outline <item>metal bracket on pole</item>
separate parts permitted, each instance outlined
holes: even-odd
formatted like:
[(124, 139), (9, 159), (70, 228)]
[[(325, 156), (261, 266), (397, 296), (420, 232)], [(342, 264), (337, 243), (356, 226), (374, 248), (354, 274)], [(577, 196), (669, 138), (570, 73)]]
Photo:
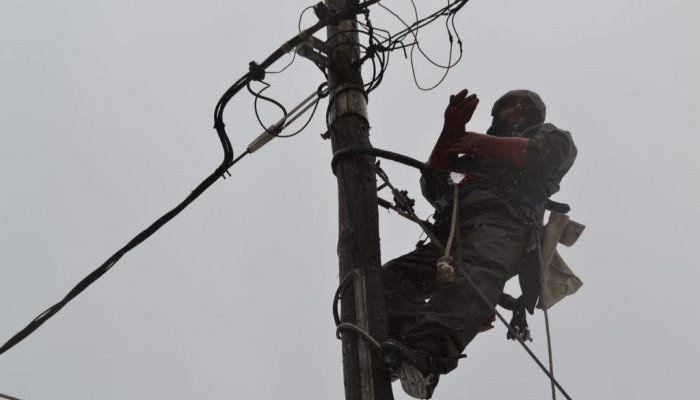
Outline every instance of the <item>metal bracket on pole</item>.
[(320, 52), (315, 51), (313, 47), (308, 45), (303, 45), (298, 47), (296, 51), (298, 55), (310, 60), (323, 69), (328, 68), (332, 64), (331, 60)]

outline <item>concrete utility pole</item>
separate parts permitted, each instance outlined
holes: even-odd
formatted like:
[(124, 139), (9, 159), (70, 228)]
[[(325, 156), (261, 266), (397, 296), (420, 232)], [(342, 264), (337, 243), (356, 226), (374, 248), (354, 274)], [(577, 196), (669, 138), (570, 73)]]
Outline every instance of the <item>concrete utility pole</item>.
[[(386, 335), (386, 321), (381, 283), (379, 274), (380, 256), (376, 186), (376, 177), (372, 167), (373, 157), (357, 156), (345, 158), (339, 163), (336, 172), (338, 183), (339, 209), (339, 237), (338, 250), (341, 280), (349, 274), (354, 274), (351, 282), (342, 297), (341, 317), (343, 321), (353, 323), (381, 342)], [(328, 84), (330, 92), (329, 115), (331, 127), (330, 132), (333, 152), (346, 148), (370, 148), (366, 100), (361, 73), (361, 66), (356, 62), (360, 57), (356, 15), (335, 25), (329, 25), (327, 31), (332, 63), (329, 69)], [(346, 331), (343, 335), (342, 346), (346, 400), (394, 400), (387, 369), (372, 348), (355, 333)], [(329, 10), (339, 10), (351, 5), (356, 5), (359, 0), (324, 0)]]

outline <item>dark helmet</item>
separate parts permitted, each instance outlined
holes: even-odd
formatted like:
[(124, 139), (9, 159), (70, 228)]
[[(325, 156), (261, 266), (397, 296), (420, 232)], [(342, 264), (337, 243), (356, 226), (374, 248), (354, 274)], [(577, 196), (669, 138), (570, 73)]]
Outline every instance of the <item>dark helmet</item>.
[(492, 134), (497, 134), (496, 132), (500, 130), (500, 125), (498, 118), (500, 111), (508, 104), (520, 103), (520, 104), (526, 112), (527, 124), (528, 127), (538, 125), (544, 123), (546, 114), (546, 106), (538, 94), (528, 90), (511, 90), (501, 97), (495, 102), (491, 113), (494, 118), (492, 128)]

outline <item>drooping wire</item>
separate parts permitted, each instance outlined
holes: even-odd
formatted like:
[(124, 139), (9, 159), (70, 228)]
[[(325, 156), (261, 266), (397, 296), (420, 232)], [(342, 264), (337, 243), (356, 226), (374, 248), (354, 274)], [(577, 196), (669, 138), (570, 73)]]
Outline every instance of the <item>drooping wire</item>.
[(304, 14), (308, 11), (313, 9), (314, 8), (313, 4), (312, 6), (309, 6), (303, 9), (300, 14), (298, 20), (298, 32), (301, 32), (302, 30), (301, 25), (303, 18)]
[(285, 66), (280, 69), (276, 71), (266, 71), (267, 74), (279, 74), (285, 71), (286, 70), (295, 62), (297, 54), (296, 52), (293, 52), (293, 54), (290, 61)]
[[(454, 21), (454, 17), (459, 7), (451, 9), (454, 5), (461, 3), (465, 3), (469, 0), (463, 0), (462, 2), (448, 3), (448, 5), (440, 10), (423, 19), (419, 19), (417, 7), (414, 0), (409, 0), (413, 8), (416, 20), (417, 21), (410, 25), (394, 11), (388, 7), (380, 3), (379, 6), (388, 12), (401, 22), (407, 28), (384, 41), (390, 44), (386, 48), (393, 50), (397, 48), (405, 49), (406, 47), (410, 47), (410, 61), (413, 79), (417, 87), (421, 90), (426, 91), (433, 90), (445, 80), (449, 72), (461, 59), (463, 54), (461, 38), (455, 29), (454, 30), (458, 40), (459, 54), (458, 58), (453, 63), (453, 43), (454, 39), (450, 27), (455, 28)], [(447, 65), (443, 65), (433, 60), (423, 49), (418, 38), (419, 29), (443, 15), (446, 15), (445, 24), (450, 46)], [(434, 85), (427, 87), (423, 87), (418, 81), (414, 58), (414, 52), (416, 48), (432, 65), (445, 70), (442, 76)], [(403, 38), (409, 35), (413, 36), (413, 42), (409, 44), (403, 43)]]
[(273, 132), (268, 128), (271, 126), (264, 123), (260, 115), (257, 103), (259, 98), (260, 99), (267, 101), (278, 107), (283, 112), (283, 118), (286, 119), (289, 114), (285, 107), (279, 102), (263, 95), (261, 93), (270, 87), (268, 83), (261, 81), (264, 86), (262, 89), (256, 92), (251, 87), (249, 82), (248, 86), (248, 90), (255, 98), (254, 103), (254, 112), (259, 125), (269, 134), (278, 138), (289, 138), (297, 135), (307, 128), (312, 120), (316, 112), (321, 99), (326, 97), (328, 93), (326, 81), (320, 85), (317, 90), (318, 96), (314, 103), (313, 108), (309, 117), (301, 128), (289, 134), (282, 134)]
[(214, 127), (220, 140), (224, 154), (223, 159), (218, 167), (208, 176), (182, 201), (134, 237), (125, 245), (117, 251), (98, 267), (80, 281), (59, 301), (41, 313), (0, 347), (0, 356), (4, 353), (29, 336), (76, 297), (107, 272), (127, 253), (142, 243), (180, 213), (229, 170), (233, 166), (250, 152), (246, 151), (234, 159), (233, 148), (225, 128), (223, 117), (224, 110), (233, 97), (243, 89), (260, 71), (264, 75), (264, 70), (306, 38), (329, 24), (334, 23), (353, 15), (375, 3), (379, 0), (366, 0), (361, 3), (352, 5), (333, 14), (297, 35), (277, 49), (260, 64), (251, 63), (251, 67), (257, 67), (255, 76), (251, 71), (240, 78), (226, 90), (217, 103), (214, 109)]
[(248, 90), (254, 97), (253, 105), (254, 113), (259, 124), (268, 134), (275, 135), (274, 133), (268, 130), (268, 126), (262, 120), (259, 112), (258, 105), (258, 100), (261, 99), (270, 103), (278, 107), (282, 112), (285, 118), (288, 114), (286, 108), (279, 102), (269, 97), (263, 95), (261, 94), (271, 86), (268, 83), (263, 81), (259, 83), (263, 84), (263, 88), (256, 92), (251, 88), (251, 82), (248, 82), (247, 87)]
[(458, 0), (438, 10), (418, 21), (417, 21), (401, 31), (394, 34), (389, 46), (392, 50), (399, 47), (397, 46), (405, 47), (413, 45), (413, 43), (405, 44), (402, 42), (408, 35), (412, 35), (413, 30), (422, 28), (422, 27), (427, 25), (444, 15), (456, 14), (463, 6), (467, 4), (469, 0)]
[[(295, 61), (297, 57), (297, 52), (293, 50), (291, 59), (287, 65), (276, 71), (266, 71), (267, 74), (279, 74), (283, 72), (289, 68)], [(304, 15), (307, 11), (313, 9), (313, 6), (308, 6), (302, 10), (299, 16), (297, 25), (298, 27), (298, 32), (302, 31), (301, 27), (301, 23)]]
[(282, 138), (287, 138), (292, 137), (297, 135), (306, 129), (313, 119), (316, 112), (321, 99), (325, 97), (329, 94), (327, 87), (327, 83), (325, 82), (319, 86), (317, 90), (318, 96), (314, 103), (313, 108), (309, 117), (303, 125), (296, 131), (290, 134), (282, 135), (276, 135)]
[[(456, 14), (469, 0), (460, 0), (449, 3), (444, 7), (421, 19), (418, 16), (417, 8), (414, 1), (410, 0), (417, 20), (410, 25), (395, 12), (382, 4), (378, 4), (395, 17), (406, 27), (402, 30), (393, 34), (385, 29), (374, 27), (369, 17), (369, 10), (364, 10), (365, 22), (358, 21), (358, 25), (361, 29), (350, 30), (367, 36), (367, 44), (355, 43), (363, 54), (359, 63), (372, 62), (372, 77), (365, 85), (365, 92), (368, 93), (377, 88), (382, 81), (388, 66), (391, 52), (399, 49), (403, 51), (406, 58), (410, 59), (413, 78), (417, 87), (422, 90), (432, 90), (443, 82), (449, 72), (461, 59), (463, 54), (461, 37), (455, 26), (454, 18)], [(448, 61), (446, 65), (441, 64), (432, 59), (422, 48), (418, 39), (418, 30), (441, 17), (445, 17), (445, 26), (450, 44), (450, 50), (448, 56)], [(416, 49), (433, 65), (446, 70), (437, 83), (429, 87), (422, 87), (418, 81), (414, 59), (414, 53)], [(459, 50), (459, 56), (453, 60), (454, 38), (456, 37)], [(408, 37), (412, 37), (412, 42), (406, 43)], [(336, 37), (332, 35), (328, 41)], [(410, 53), (405, 52), (410, 47)], [(347, 41), (339, 44), (348, 44)]]
[[(454, 19), (455, 14), (450, 12), (445, 19), (445, 26), (450, 44), (450, 54), (447, 65), (443, 65), (435, 61), (429, 56), (426, 53), (421, 46), (419, 39), (418, 41), (419, 28), (416, 28), (413, 34), (415, 38), (415, 46), (424, 57), (428, 61), (433, 65), (439, 68), (446, 69), (450, 69), (457, 65), (460, 59), (459, 58), (454, 62), (451, 62), (451, 53), (454, 40), (450, 25), (450, 18)], [(413, 8), (416, 21), (419, 21), (418, 10), (414, 0), (409, 0)], [(458, 40), (458, 44), (460, 48), (460, 58), (462, 54), (462, 44), (457, 33)], [(409, 25), (402, 21), (407, 27)]]

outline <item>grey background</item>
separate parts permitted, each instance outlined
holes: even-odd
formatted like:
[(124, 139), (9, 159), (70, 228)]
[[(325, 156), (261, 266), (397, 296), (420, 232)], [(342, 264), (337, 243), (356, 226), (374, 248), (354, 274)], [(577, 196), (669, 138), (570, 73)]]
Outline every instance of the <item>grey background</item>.
[[(437, 135), (448, 95), (466, 86), (483, 99), (470, 129), (483, 132), (489, 125), (490, 104), (509, 88), (529, 88), (539, 92), (549, 107), (548, 120), (573, 133), (580, 155), (556, 199), (572, 203), (572, 217), (589, 226), (578, 245), (561, 251), (586, 284), (579, 293), (551, 310), (557, 375), (575, 399), (690, 398), (696, 389), (699, 324), (694, 292), (700, 282), (696, 247), (700, 175), (696, 156), (698, 144), (698, 5), (693, 1), (472, 1), (456, 18), (466, 49), (464, 59), (436, 91), (417, 91), (404, 56), (395, 53), (384, 83), (370, 98), (373, 144), (425, 160)], [(212, 127), (212, 108), (225, 88), (247, 70), (248, 61), (262, 59), (296, 31), (297, 15), (310, 1), (12, 1), (0, 2), (0, 317), (0, 340), (6, 340), (155, 218), (177, 203), (220, 162), (221, 150)], [(34, 400), (54, 399), (343, 398), (340, 345), (335, 339), (329, 303), (337, 282), (336, 180), (329, 170), (330, 144), (317, 136), (324, 130), (322, 112), (304, 134), (292, 140), (275, 141), (234, 169), (232, 179), (219, 182), (188, 210), (124, 259), (111, 272), (19, 346), (0, 357), (0, 392)], [(474, 340), (458, 370), (444, 378), (435, 397), (442, 399), (544, 399), (550, 394), (547, 380), (516, 344), (506, 341), (504, 327), (498, 327)], [(308, 95), (322, 80), (322, 75), (303, 59), (282, 75), (270, 77), (271, 93), (290, 104)], [(382, 254), (384, 261), (410, 250), (420, 234), (413, 224), (381, 212)], [(235, 98), (225, 116), (237, 152), (259, 133), (248, 95)], [(447, 52), (444, 29), (438, 24), (420, 33), (427, 51), (444, 62)], [(385, 164), (395, 183), (420, 198), (415, 170)], [(442, 73), (417, 57), (418, 77), (425, 86), (436, 81)], [(536, 353), (546, 356), (542, 316), (532, 317)], [(375, 25), (400, 28), (388, 14), (375, 7), (372, 12)], [(410, 19), (409, 2), (388, 0), (383, 2)], [(445, 1), (420, 1), (421, 14), (443, 5)], [(268, 122), (278, 117), (274, 109), (264, 108)], [(428, 206), (419, 198), (421, 216), (430, 214)], [(395, 385), (396, 399), (407, 398)], [(315, 20), (307, 13), (305, 26)]]

